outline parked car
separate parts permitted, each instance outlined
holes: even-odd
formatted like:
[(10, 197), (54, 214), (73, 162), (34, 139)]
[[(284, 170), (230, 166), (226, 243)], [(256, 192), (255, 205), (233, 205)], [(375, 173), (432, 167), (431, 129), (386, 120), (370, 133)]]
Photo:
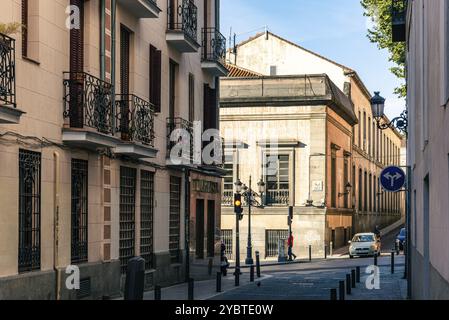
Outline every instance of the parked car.
[(350, 246), (349, 249), (349, 255), (351, 259), (356, 256), (360, 257), (365, 256), (376, 256), (374, 255), (381, 256), (381, 243), (374, 233), (360, 233), (355, 235), (351, 241), (349, 241)]
[(404, 250), (404, 246), (406, 239), (406, 229), (404, 228), (402, 228), (396, 238), (395, 247), (396, 252), (399, 256), (400, 252)]

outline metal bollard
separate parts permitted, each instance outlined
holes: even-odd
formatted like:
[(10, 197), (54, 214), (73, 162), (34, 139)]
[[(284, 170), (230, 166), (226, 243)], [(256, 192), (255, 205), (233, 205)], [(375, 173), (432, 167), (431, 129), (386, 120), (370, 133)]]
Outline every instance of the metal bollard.
[(360, 278), (361, 274), (360, 271), (361, 271), (360, 267), (356, 267), (356, 282), (359, 283), (361, 282)]
[(345, 285), (344, 281), (339, 281), (339, 300), (343, 301), (344, 299), (345, 301)]
[(352, 288), (356, 288), (356, 270), (351, 270), (351, 282)]
[(332, 301), (336, 301), (337, 299), (337, 289), (330, 289), (330, 300)]
[(235, 271), (234, 276), (235, 274), (235, 286), (238, 287), (239, 285), (240, 272), (240, 268), (236, 268)]
[(251, 265), (250, 268), (250, 282), (254, 282), (254, 276), (255, 272), (254, 265)]
[(192, 301), (193, 299), (194, 301), (194, 279), (190, 278), (188, 282), (188, 300)]
[(313, 261), (312, 260), (312, 247), (313, 246), (309, 245), (309, 262)]
[(221, 292), (222, 282), (222, 274), (221, 272), (217, 272), (216, 283), (216, 292), (219, 293)]
[(393, 250), (391, 253), (391, 274), (394, 274), (395, 272), (395, 253)]
[(329, 248), (329, 252), (330, 254), (328, 255), (333, 256), (333, 243), (331, 240)]
[(259, 278), (261, 277), (260, 262), (260, 256), (259, 251), (256, 251), (256, 269), (257, 277)]
[(155, 286), (154, 293), (154, 300), (158, 301), (162, 300), (161, 287), (159, 286)]
[(351, 295), (351, 276), (350, 274), (346, 274), (346, 293), (347, 295)]
[(324, 247), (324, 258), (327, 259), (327, 253), (328, 247), (326, 244)]
[(143, 300), (144, 293), (145, 271), (145, 260), (140, 257), (135, 257), (130, 259), (127, 266), (127, 270), (125, 283), (124, 300)]
[(374, 265), (377, 266), (378, 266), (378, 257), (376, 253), (374, 256)]

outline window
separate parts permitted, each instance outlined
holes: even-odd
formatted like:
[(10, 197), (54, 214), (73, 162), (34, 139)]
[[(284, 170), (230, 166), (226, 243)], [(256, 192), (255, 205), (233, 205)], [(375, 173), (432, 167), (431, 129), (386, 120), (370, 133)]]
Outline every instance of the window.
[(222, 205), (227, 206), (233, 206), (234, 179), (234, 153), (229, 153), (225, 153), (224, 171), (225, 169), (226, 173), (223, 179), (223, 188)]
[(331, 207), (336, 208), (337, 206), (337, 165), (336, 150), (332, 150), (331, 161)]
[(279, 252), (279, 240), (284, 240), (288, 239), (288, 230), (266, 230), (265, 247), (265, 257), (277, 257)]
[(364, 205), (363, 207), (365, 212), (369, 211), (368, 210), (368, 176), (366, 170), (364, 173)]
[(80, 263), (87, 262), (88, 258), (88, 161), (82, 160), (72, 159), (72, 195), (71, 212), (71, 259), (72, 263)]
[(344, 162), (343, 184), (343, 193), (345, 193), (344, 198), (344, 206), (345, 208), (349, 208), (349, 190), (346, 189), (346, 186), (350, 183), (349, 176), (349, 161), (347, 157), (345, 157)]
[(290, 190), (289, 183), (290, 185), (289, 172), (289, 155), (267, 155), (266, 160), (266, 176), (265, 180), (267, 185), (267, 191), (266, 200), (268, 205), (288, 205), (290, 202)]
[(140, 250), (141, 256), (145, 261), (145, 270), (154, 269), (153, 259), (154, 247), (154, 226), (153, 222), (154, 216), (154, 173), (152, 172), (141, 170), (141, 183), (140, 187), (141, 193), (140, 195), (141, 199), (141, 215)]
[(368, 155), (371, 155), (371, 148), (372, 144), (371, 137), (371, 117), (368, 117), (367, 129), (368, 133), (367, 147), (367, 151)]
[(130, 93), (130, 62), (131, 32), (127, 28), (122, 25), (120, 31), (120, 76), (121, 94), (126, 95)]
[(172, 60), (170, 60), (169, 71), (169, 118), (172, 119), (175, 117), (176, 101), (176, 84), (177, 64)]
[(367, 116), (366, 112), (364, 112), (363, 125), (363, 150), (366, 151), (367, 151)]
[(181, 218), (180, 214), (181, 196), (181, 178), (171, 176), (170, 181), (170, 201), (169, 224), (169, 248), (171, 260), (172, 263), (176, 263), (180, 262), (180, 222)]
[(84, 0), (71, 0), (70, 4), (76, 6), (80, 9), (80, 28), (72, 28), (70, 31), (70, 72), (84, 72)]
[(24, 150), (20, 150), (19, 153), (19, 243), (18, 260), (19, 272), (27, 272), (40, 269), (41, 249), (41, 158), (41, 154), (34, 152)]
[(358, 114), (358, 121), (359, 119), (358, 128), (358, 146), (360, 149), (362, 145), (361, 142), (361, 132), (362, 122), (361, 111), (359, 111)]
[(162, 58), (161, 51), (155, 47), (150, 44), (150, 75), (149, 79), (150, 91), (150, 95), (149, 93), (151, 103), (154, 105), (154, 109), (157, 113), (161, 112), (161, 82)]
[(359, 169), (359, 175), (358, 192), (359, 192), (358, 201), (359, 202), (358, 204), (359, 212), (363, 211), (363, 176), (362, 169)]
[[(22, 56), (27, 59), (37, 62), (39, 61), (39, 0), (33, 0), (31, 1), (27, 0), (22, 0), (21, 6), (22, 34)], [(72, 2), (76, 2), (82, 10), (83, 8), (79, 2), (81, 0), (71, 0)], [(80, 12), (82, 15), (82, 11)]]
[(372, 212), (373, 204), (372, 199), (373, 201), (373, 196), (372, 198), (373, 193), (372, 176), (372, 174), (369, 175), (368, 188), (369, 206), (368, 211), (371, 212)]
[(190, 73), (189, 76), (189, 93), (188, 91), (189, 99), (189, 121), (192, 122), (195, 120), (195, 80), (194, 75)]
[(128, 261), (135, 256), (135, 211), (136, 189), (136, 169), (124, 167), (120, 167), (120, 239), (119, 244), (120, 248), (119, 251), (121, 266), (121, 270), (122, 274), (126, 273)]
[(217, 90), (212, 88), (208, 84), (204, 84), (204, 116), (203, 123), (204, 130), (211, 129), (219, 129), (218, 120), (218, 105)]
[(231, 229), (225, 229), (221, 230), (221, 237), (222, 241), (225, 245), (225, 256), (229, 259), (233, 258), (232, 257), (233, 251), (233, 230)]

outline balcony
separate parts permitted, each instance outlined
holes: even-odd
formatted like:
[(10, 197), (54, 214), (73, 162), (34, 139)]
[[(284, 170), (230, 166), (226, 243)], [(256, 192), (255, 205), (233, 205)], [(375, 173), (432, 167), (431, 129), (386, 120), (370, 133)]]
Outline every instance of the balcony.
[(66, 72), (63, 79), (64, 89), (64, 117), (66, 121), (63, 133), (63, 140), (66, 144), (93, 149), (104, 147), (115, 147), (120, 140), (114, 136), (115, 126), (115, 119), (112, 104), (112, 95), (113, 89), (112, 85), (86, 73)]
[(167, 118), (167, 163), (168, 165), (193, 167), (194, 144), (193, 131), (193, 124), (189, 121), (185, 120), (181, 118)]
[(266, 196), (266, 205), (279, 206), (288, 206), (290, 203), (290, 194), (289, 190), (268, 190)]
[(193, 1), (194, 0), (168, 0), (168, 8), (167, 12), (168, 16), (168, 23), (166, 35), (166, 41), (173, 47), (182, 53), (186, 53), (197, 52), (200, 46), (197, 41), (198, 41), (197, 28), (198, 10)]
[(234, 204), (234, 195), (233, 190), (225, 190), (222, 195), (222, 206), (227, 207), (232, 207)]
[(215, 28), (203, 28), (202, 33), (202, 58), (201, 62), (202, 68), (210, 73), (215, 76), (225, 76), (229, 73), (224, 64), (226, 56), (226, 38)]
[(158, 18), (161, 10), (157, 5), (156, 0), (117, 0), (118, 3), (128, 10), (135, 16), (139, 18)]
[(155, 114), (153, 105), (135, 95), (117, 95), (116, 98), (117, 125), (118, 125), (117, 131), (121, 136), (122, 143), (116, 146), (115, 153), (124, 155), (135, 158), (155, 158), (158, 152), (154, 147), (155, 132), (154, 127), (154, 118)]
[(393, 42), (402, 42), (406, 41), (406, 20), (408, 0), (392, 0), (392, 9), (391, 13), (392, 17), (392, 38)]
[(0, 34), (0, 124), (18, 124), (21, 116), (24, 112), (17, 109), (16, 99), (15, 58), (15, 40), (12, 38), (2, 34)]

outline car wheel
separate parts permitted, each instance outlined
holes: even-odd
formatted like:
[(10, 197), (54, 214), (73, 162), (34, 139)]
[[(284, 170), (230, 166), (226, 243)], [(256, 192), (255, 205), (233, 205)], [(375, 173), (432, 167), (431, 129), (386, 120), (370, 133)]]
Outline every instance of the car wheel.
[(353, 259), (355, 257), (353, 255), (349, 255), (350, 259)]

